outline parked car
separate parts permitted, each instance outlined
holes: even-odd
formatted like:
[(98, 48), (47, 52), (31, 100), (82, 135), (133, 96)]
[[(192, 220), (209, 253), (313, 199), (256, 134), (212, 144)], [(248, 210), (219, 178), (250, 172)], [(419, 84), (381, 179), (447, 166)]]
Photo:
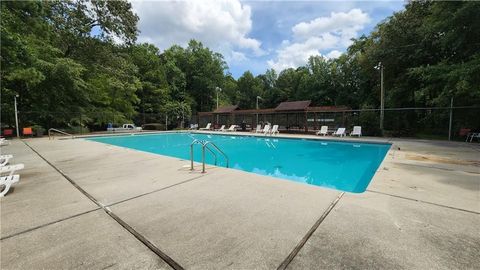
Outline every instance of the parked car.
[(121, 127), (116, 128), (110, 127), (109, 128), (108, 126), (107, 131), (113, 132), (130, 131), (141, 131), (142, 129), (141, 127), (137, 127), (133, 124), (125, 124)]

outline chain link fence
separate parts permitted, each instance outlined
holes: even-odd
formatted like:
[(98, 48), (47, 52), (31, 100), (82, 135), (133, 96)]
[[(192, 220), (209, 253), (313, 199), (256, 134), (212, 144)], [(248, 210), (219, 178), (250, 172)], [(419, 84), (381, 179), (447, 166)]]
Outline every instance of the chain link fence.
[[(467, 132), (480, 132), (480, 106), (471, 106), (467, 107), (395, 108), (384, 109), (384, 126), (383, 133), (380, 127), (380, 110), (376, 109), (311, 112), (294, 112), (262, 114), (256, 114), (234, 115), (215, 115), (203, 116), (193, 115), (189, 117), (178, 115), (143, 113), (138, 113), (128, 118), (124, 117), (117, 117), (113, 114), (102, 112), (95, 113), (63, 112), (48, 112), (22, 111), (18, 112), (20, 134), (25, 127), (33, 127), (34, 135), (46, 134), (49, 128), (55, 128), (73, 134), (83, 134), (106, 131), (108, 126), (119, 127), (125, 124), (131, 124), (149, 130), (168, 130), (186, 128), (191, 124), (199, 124), (200, 128), (211, 122), (216, 126), (234, 124), (251, 128), (266, 122), (280, 125), (281, 132), (314, 132), (324, 125), (332, 129), (345, 126), (349, 131), (354, 126), (362, 126), (363, 135), (372, 136), (401, 137), (409, 137), (429, 139), (443, 139), (464, 140)], [(2, 135), (16, 136), (14, 111), (2, 111), (1, 121)]]
[(249, 130), (259, 124), (269, 123), (279, 125), (281, 131), (292, 133), (316, 132), (322, 126), (327, 126), (332, 130), (340, 127), (344, 127), (350, 130), (355, 126), (362, 126), (362, 133), (367, 136), (403, 137), (409, 137), (429, 139), (445, 139), (460, 140), (465, 139), (467, 132), (480, 132), (480, 107), (466, 107), (395, 108), (384, 109), (383, 131), (380, 125), (380, 109), (346, 110), (307, 112), (291, 112), (259, 113), (257, 119), (257, 114), (240, 114), (204, 115), (198, 118), (198, 123), (202, 127), (211, 122), (217, 127), (223, 125), (232, 125), (247, 126)]
[[(83, 134), (107, 131), (107, 127), (120, 127), (125, 124), (132, 124), (138, 127), (141, 127), (147, 130), (165, 130), (180, 129), (189, 126), (192, 118), (179, 115), (171, 115), (163, 113), (139, 113), (129, 117), (119, 117), (111, 113), (105, 112), (84, 113), (76, 112), (59, 112), (51, 111), (47, 112), (29, 111), (18, 111), (18, 121), (20, 135), (23, 135), (23, 128), (27, 128), (31, 127), (35, 136), (47, 135), (48, 129), (53, 128), (72, 134)], [(16, 136), (15, 117), (14, 111), (2, 111), (1, 122), (2, 135), (11, 136)]]

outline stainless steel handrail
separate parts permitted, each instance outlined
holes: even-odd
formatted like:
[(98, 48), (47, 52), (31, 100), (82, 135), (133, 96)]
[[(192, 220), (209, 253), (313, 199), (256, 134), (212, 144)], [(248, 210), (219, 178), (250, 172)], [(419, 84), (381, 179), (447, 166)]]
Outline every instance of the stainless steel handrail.
[(226, 160), (226, 167), (229, 168), (229, 159), (228, 157), (217, 145), (210, 141), (207, 141), (204, 145), (204, 147), (206, 147), (210, 144), (211, 145), (219, 152), (223, 155)]
[(70, 136), (73, 138), (71, 139), (75, 138), (74, 135), (68, 133), (57, 129), (51, 128), (48, 131), (49, 141), (52, 137), (52, 131), (65, 135)]
[[(194, 170), (193, 164), (194, 158), (194, 152), (193, 147), (195, 144), (199, 144), (202, 145), (202, 157), (203, 171), (201, 172), (205, 172), (205, 156), (204, 154), (205, 150), (203, 146), (204, 145), (204, 141), (194, 139), (191, 144), (190, 146), (190, 150), (191, 170)], [(215, 159), (215, 165), (217, 165), (217, 156), (211, 149), (207, 148), (207, 151), (208, 149), (210, 153), (212, 153)]]
[(205, 141), (194, 139), (196, 140), (193, 140), (190, 146), (190, 154), (191, 164), (190, 168), (193, 172), (194, 168), (193, 166), (194, 156), (194, 148), (193, 148), (195, 144), (199, 144), (202, 145), (202, 173), (205, 173), (205, 149), (206, 149), (211, 153), (214, 155), (215, 161), (215, 165), (217, 165), (217, 156), (207, 145), (211, 145), (219, 152), (225, 157), (227, 164), (227, 169), (229, 166), (229, 160), (225, 153), (220, 149), (213, 143), (209, 141)]

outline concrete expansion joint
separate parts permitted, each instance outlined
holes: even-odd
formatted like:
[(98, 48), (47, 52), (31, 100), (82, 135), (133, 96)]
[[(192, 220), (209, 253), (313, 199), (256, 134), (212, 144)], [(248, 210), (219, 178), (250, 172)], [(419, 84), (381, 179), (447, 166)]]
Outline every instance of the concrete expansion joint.
[(173, 187), (190, 182), (198, 179), (206, 175), (203, 175), (205, 174), (197, 176), (196, 176), (192, 178), (168, 186), (157, 189), (144, 193), (138, 195), (122, 200), (108, 204), (107, 207), (115, 206), (116, 205), (129, 201), (142, 197), (155, 193), (166, 190)]
[[(184, 268), (153, 244), (147, 239), (119, 217), (111, 211), (109, 207), (104, 205), (97, 200), (90, 194), (79, 186), (74, 180), (70, 178), (59, 169), (50, 162), (37, 151), (26, 142), (22, 140), (23, 143), (28, 147), (49, 165), (64, 177), (68, 181), (78, 190), (94, 203), (98, 208), (87, 212), (97, 211), (95, 210), (101, 209), (109, 216), (138, 240), (168, 264), (174, 269), (179, 270), (183, 270)], [(184, 183), (198, 179), (204, 175), (200, 175), (191, 179), (172, 185), (153, 192), (156, 192), (162, 190)], [(51, 224), (63, 221), (64, 219), (57, 221), (34, 228), (27, 230), (29, 231), (50, 225)], [(17, 234), (5, 237), (0, 240), (12, 237), (21, 233), (17, 233)], [(81, 215), (86, 213), (81, 213), (65, 219), (67, 219)], [(146, 194), (127, 199), (130, 200), (141, 196), (145, 196)]]
[(376, 193), (379, 194), (387, 196), (389, 196), (406, 200), (414, 201), (416, 202), (423, 203), (436, 206), (450, 209), (465, 212), (475, 214), (480, 214), (480, 212), (473, 211), (455, 207), (444, 205), (426, 201), (410, 198), (392, 194), (367, 189), (366, 192)]
[(301, 240), (294, 248), (291, 252), (286, 258), (280, 265), (277, 269), (278, 270), (282, 270), (286, 269), (306, 243), (321, 224), (337, 204), (341, 198), (342, 198), (345, 193), (346, 192), (341, 192), (323, 213), (306, 234)]
[(39, 229), (55, 224), (61, 222), (68, 220), (85, 215), (86, 214), (102, 209), (99, 207), (83, 212), (64, 218), (50, 222), (22, 231), (0, 238), (0, 240), (4, 240), (10, 238), (20, 235)]

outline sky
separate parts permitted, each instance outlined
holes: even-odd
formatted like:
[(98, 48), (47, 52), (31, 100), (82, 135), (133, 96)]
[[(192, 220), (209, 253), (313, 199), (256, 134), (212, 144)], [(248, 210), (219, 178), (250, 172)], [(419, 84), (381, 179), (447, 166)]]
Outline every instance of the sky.
[(378, 23), (404, 8), (405, 1), (252, 1), (230, 0), (211, 0), (171, 1), (161, 0), (132, 1), (133, 10), (140, 18), (138, 26), (140, 31), (138, 42), (154, 43), (162, 51), (175, 44), (186, 46), (190, 39), (197, 39), (212, 50), (222, 54), (229, 68), (229, 72), (236, 78), (240, 77), (245, 71), (250, 70), (254, 75), (263, 74), (268, 69), (272, 68), (279, 72), (286, 68), (303, 66), (310, 55), (321, 55), (328, 58), (335, 58), (345, 51), (351, 43), (351, 38), (358, 38), (363, 34), (368, 35)]

